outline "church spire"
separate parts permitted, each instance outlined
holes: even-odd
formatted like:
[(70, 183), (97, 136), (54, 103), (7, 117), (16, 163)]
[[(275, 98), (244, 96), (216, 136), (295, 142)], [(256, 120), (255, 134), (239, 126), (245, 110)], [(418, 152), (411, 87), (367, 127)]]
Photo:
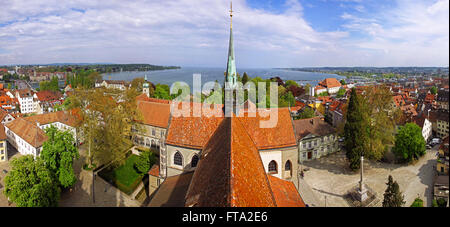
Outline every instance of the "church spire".
[(231, 1), (230, 10), (230, 32), (229, 47), (228, 58), (226, 75), (225, 82), (229, 82), (230, 88), (234, 89), (237, 81), (237, 77), (235, 61), (234, 48), (233, 40), (232, 25), (233, 10), (232, 9), (232, 3)]

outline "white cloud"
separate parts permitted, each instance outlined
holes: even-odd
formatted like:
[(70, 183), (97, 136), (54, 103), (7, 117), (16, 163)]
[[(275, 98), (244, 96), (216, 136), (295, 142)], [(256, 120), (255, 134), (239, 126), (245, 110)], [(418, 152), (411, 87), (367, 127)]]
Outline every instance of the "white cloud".
[[(212, 1), (208, 0), (172, 0), (156, 1), (152, 0), (108, 1), (76, 0), (65, 1), (55, 0), (36, 1), (16, 0), (6, 2), (0, 15), (0, 64), (15, 64), (66, 62), (111, 62), (124, 63), (145, 62), (154, 64), (214, 66), (225, 65), (229, 33), (229, 0)], [(333, 31), (318, 32), (304, 18), (304, 9), (298, 0), (287, 0), (285, 4), (290, 8), (284, 13), (274, 13), (249, 7), (245, 0), (235, 0), (232, 5), (235, 12), (233, 20), (236, 54), (238, 66), (251, 67), (325, 66), (352, 65), (388, 65), (392, 64), (417, 65), (425, 64), (440, 65), (448, 63), (448, 1), (440, 1), (433, 5), (424, 3), (418, 6), (400, 1), (399, 8), (382, 14), (377, 18), (363, 18), (347, 13), (340, 17), (348, 21), (346, 25)], [(354, 38), (350, 34), (355, 32), (363, 32), (368, 34), (369, 38)], [(384, 18), (389, 18), (386, 23)]]

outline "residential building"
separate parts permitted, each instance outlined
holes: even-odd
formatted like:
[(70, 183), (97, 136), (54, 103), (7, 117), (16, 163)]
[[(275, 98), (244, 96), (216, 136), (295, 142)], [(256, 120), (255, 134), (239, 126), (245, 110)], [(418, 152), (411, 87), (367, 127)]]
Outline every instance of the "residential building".
[(25, 120), (38, 125), (41, 130), (44, 130), (52, 126), (56, 127), (59, 131), (69, 131), (73, 135), (76, 142), (79, 142), (76, 127), (76, 116), (66, 111), (58, 111), (54, 112), (44, 114), (40, 114), (27, 117), (23, 118)]
[(37, 101), (34, 97), (34, 93), (29, 89), (21, 89), (16, 91), (16, 95), (15, 96), (18, 100), (20, 107), (20, 112), (23, 114), (31, 113), (35, 113), (36, 111), (36, 105)]
[(18, 118), (13, 121), (5, 125), (5, 131), (7, 138), (8, 142), (14, 147), (15, 147), (18, 152), (23, 155), (32, 155), (35, 157), (39, 156), (42, 149), (43, 143), (47, 140), (47, 136), (43, 130), (39, 128), (37, 124), (28, 121), (23, 118)]
[(8, 123), (14, 120), (15, 119), (14, 116), (13, 116), (9, 113), (3, 109), (0, 108), (0, 123), (3, 125)]
[(0, 124), (0, 162), (3, 162), (8, 161), (8, 157), (7, 138), (3, 124)]
[(337, 127), (345, 122), (345, 113), (346, 105), (347, 107), (346, 101), (333, 101), (329, 106), (328, 104), (326, 111), (326, 115), (325, 117), (328, 122), (334, 127)]
[(110, 89), (114, 89), (125, 90), (125, 89), (130, 87), (131, 85), (131, 83), (125, 81), (119, 80), (102, 80), (104, 81), (99, 81), (95, 82), (95, 87), (104, 87)]
[(443, 138), (449, 135), (449, 112), (445, 111), (441, 111), (437, 112), (436, 120), (437, 124), (437, 135), (439, 138)]
[(434, 179), (434, 185), (433, 196), (435, 200), (444, 199), (448, 204), (449, 194), (449, 176), (447, 175), (436, 175)]
[(60, 92), (50, 91), (39, 91), (34, 94), (35, 101), (36, 100), (37, 100), (36, 105), (36, 112), (37, 114), (41, 114), (55, 111), (55, 106), (57, 105), (61, 105), (63, 102), (63, 96)]
[(416, 117), (414, 121), (418, 126), (422, 128), (422, 135), (425, 141), (428, 142), (432, 137), (432, 125), (431, 121), (428, 120), (425, 115), (423, 115), (419, 117)]
[(334, 94), (338, 92), (342, 85), (341, 84), (336, 78), (326, 78), (318, 84), (315, 88), (315, 94), (318, 95), (323, 92), (325, 91), (329, 93), (327, 94)]
[(444, 138), (439, 148), (439, 156), (437, 160), (437, 162), (436, 169), (439, 175), (449, 175), (449, 136), (448, 136)]
[(447, 90), (439, 90), (437, 96), (436, 103), (439, 109), (441, 109), (449, 111), (449, 91)]
[(319, 117), (314, 118), (295, 120), (293, 122), (298, 143), (299, 157), (299, 161), (301, 162), (318, 158), (325, 155), (338, 151), (339, 147), (337, 135), (335, 129)]
[(17, 118), (11, 122), (5, 124), (5, 133), (6, 133), (8, 142), (17, 149), (20, 154), (26, 155), (30, 154), (36, 157), (40, 155), (43, 143), (47, 140), (47, 137), (44, 130), (49, 127), (53, 126), (62, 131), (69, 131), (73, 135), (76, 142), (79, 142), (77, 136), (77, 132), (75, 127), (76, 121), (75, 117), (63, 111), (54, 112), (45, 114), (31, 116), (23, 118)]

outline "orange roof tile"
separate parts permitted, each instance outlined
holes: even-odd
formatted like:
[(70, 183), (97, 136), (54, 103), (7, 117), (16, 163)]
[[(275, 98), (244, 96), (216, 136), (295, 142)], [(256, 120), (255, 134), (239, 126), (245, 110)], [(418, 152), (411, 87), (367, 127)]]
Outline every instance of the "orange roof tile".
[(137, 103), (137, 107), (140, 112), (141, 112), (143, 120), (141, 121), (143, 124), (150, 125), (162, 128), (168, 128), (169, 121), (170, 115), (170, 105), (161, 103), (146, 101), (138, 101)]
[(0, 124), (0, 140), (6, 140), (7, 138), (5, 133), (5, 129), (3, 125), (4, 124)]
[(193, 177), (186, 196), (186, 206), (211, 207), (271, 207), (276, 206), (274, 197), (258, 151), (251, 138), (247, 133), (244, 126), (238, 118), (233, 117), (224, 119), (204, 148), (198, 165)]
[(313, 134), (319, 136), (323, 136), (335, 133), (335, 129), (327, 123), (323, 121), (320, 117), (313, 117), (315, 118), (302, 119), (298, 120), (294, 120), (293, 124), (294, 124), (295, 129), (296, 133), (296, 137), (299, 141), (300, 140), (304, 137), (310, 134)]
[(304, 202), (298, 192), (295, 186), (292, 182), (280, 179), (274, 176), (268, 175), (269, 180), (272, 191), (276, 201), (277, 207), (304, 207), (306, 206)]
[[(167, 138), (166, 143), (173, 145), (193, 148), (197, 149), (201, 149), (206, 143), (217, 128), (223, 119), (223, 113), (221, 107), (217, 113), (220, 117), (214, 116), (208, 117), (204, 116), (200, 117), (194, 117), (192, 113), (194, 105), (200, 108), (202, 104), (200, 103), (191, 104), (191, 109), (190, 107), (191, 114), (187, 117), (182, 116), (176, 117), (172, 116), (171, 122), (169, 126)], [(180, 110), (181, 108), (181, 102), (180, 105)]]
[(37, 96), (39, 101), (44, 102), (59, 100), (62, 98), (62, 94), (60, 92), (48, 91), (40, 91), (36, 93)]
[(326, 79), (320, 82), (319, 85), (329, 88), (337, 87), (341, 87), (342, 86), (340, 82), (335, 78), (326, 78)]
[(160, 168), (159, 164), (154, 164), (149, 171), (148, 174), (154, 176), (159, 177), (160, 173)]
[[(251, 137), (255, 144), (258, 149), (271, 149), (285, 147), (296, 146), (296, 141), (291, 117), (290, 112), (288, 108), (272, 108), (267, 110), (263, 109), (258, 109), (256, 117), (249, 117), (245, 116), (241, 113), (238, 117)], [(270, 112), (275, 113), (273, 112), (278, 111), (278, 118), (276, 124), (273, 128), (260, 128), (260, 121), (268, 121), (270, 117)]]
[(37, 125), (32, 123), (28, 121), (23, 118), (18, 118), (13, 121), (5, 125), (8, 128), (21, 138), (31, 145), (36, 148), (42, 146), (43, 144), (48, 138), (44, 131), (37, 126)]
[(76, 126), (76, 117), (70, 114), (65, 111), (56, 111), (58, 112), (53, 112), (42, 114), (35, 115), (23, 118), (24, 119), (33, 123), (39, 122), (40, 125), (44, 125), (56, 122), (64, 123), (65, 124), (74, 127)]

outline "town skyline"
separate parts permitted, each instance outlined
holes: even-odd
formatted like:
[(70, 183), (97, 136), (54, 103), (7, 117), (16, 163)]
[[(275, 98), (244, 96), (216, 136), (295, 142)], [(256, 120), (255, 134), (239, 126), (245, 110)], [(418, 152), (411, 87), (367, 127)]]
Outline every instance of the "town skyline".
[[(448, 1), (341, 1), (337, 0), (321, 1), (273, 1), (263, 4), (257, 1), (234, 0), (235, 17), (234, 22), (236, 53), (239, 57), (237, 68), (312, 67), (369, 67), (448, 67)], [(4, 6), (7, 12), (0, 19), (0, 65), (23, 64), (47, 64), (57, 62), (111, 62), (124, 64), (137, 62), (161, 65), (176, 65), (184, 67), (223, 67), (222, 59), (226, 56), (226, 48), (229, 0), (212, 2), (176, 0), (164, 3), (160, 2), (135, 1), (131, 4), (114, 2), (106, 7), (98, 2), (75, 1), (70, 3), (56, 3), (49, 0), (37, 3), (9, 2)]]

